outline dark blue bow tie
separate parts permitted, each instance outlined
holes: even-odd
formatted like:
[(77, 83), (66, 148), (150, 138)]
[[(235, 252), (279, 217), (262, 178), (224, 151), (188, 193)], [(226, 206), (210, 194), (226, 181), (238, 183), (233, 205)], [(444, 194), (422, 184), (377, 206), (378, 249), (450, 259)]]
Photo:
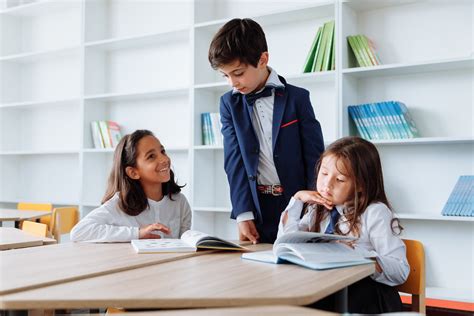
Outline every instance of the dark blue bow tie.
[(273, 88), (269, 86), (266, 86), (262, 91), (255, 93), (249, 93), (251, 94), (244, 95), (244, 97), (248, 105), (253, 106), (256, 100), (263, 97), (267, 97), (272, 95), (272, 90)]

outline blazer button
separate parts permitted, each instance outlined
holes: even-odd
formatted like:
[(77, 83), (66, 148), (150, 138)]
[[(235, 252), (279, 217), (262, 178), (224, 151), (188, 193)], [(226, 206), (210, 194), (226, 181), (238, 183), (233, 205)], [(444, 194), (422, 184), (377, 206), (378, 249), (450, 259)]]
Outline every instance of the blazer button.
[(254, 148), (254, 153), (257, 154), (259, 153), (259, 149), (257, 147), (255, 150)]
[(252, 175), (253, 176), (249, 176), (248, 179), (251, 181), (255, 181), (256, 179), (256, 177)]
[(280, 155), (276, 154), (275, 153), (274, 158), (279, 158), (279, 156)]

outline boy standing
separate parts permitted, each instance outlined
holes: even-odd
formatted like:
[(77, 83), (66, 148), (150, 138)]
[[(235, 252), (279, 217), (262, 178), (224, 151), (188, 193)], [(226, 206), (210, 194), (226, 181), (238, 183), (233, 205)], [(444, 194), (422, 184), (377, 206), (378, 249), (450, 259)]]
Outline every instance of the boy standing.
[(222, 73), (233, 89), (221, 97), (220, 106), (225, 159), (224, 166), (230, 186), (232, 207), (231, 218), (237, 219), (240, 240), (246, 240), (273, 243), (277, 235), (280, 216), (292, 196), (298, 191), (315, 187), (313, 182), (315, 164), (324, 149), (323, 138), (320, 125), (316, 119), (312, 108), (307, 90), (287, 84), (284, 78), (278, 75), (275, 70), (267, 66), (269, 57), (265, 35), (259, 24), (250, 19), (233, 19), (225, 24), (214, 37), (211, 43), (208, 56), (211, 66)]

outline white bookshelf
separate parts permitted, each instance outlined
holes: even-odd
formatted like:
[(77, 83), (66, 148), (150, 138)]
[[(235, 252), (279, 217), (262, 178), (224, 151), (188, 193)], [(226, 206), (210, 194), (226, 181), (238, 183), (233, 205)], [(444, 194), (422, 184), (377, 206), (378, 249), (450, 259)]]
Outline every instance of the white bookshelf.
[[(89, 126), (92, 120), (113, 120), (121, 124), (123, 134), (144, 128), (152, 130), (167, 148), (180, 184), (187, 184), (183, 191), (192, 206), (194, 228), (233, 240), (238, 236), (235, 222), (229, 219), (231, 207), (228, 184), (223, 168), (223, 146), (203, 146), (201, 138), (201, 112), (219, 112), (219, 97), (230, 89), (223, 78), (208, 65), (207, 52), (212, 35), (232, 17), (252, 17), (264, 27), (269, 47), (270, 65), (291, 83), (308, 89), (317, 118), (321, 123), (326, 145), (340, 137), (356, 133), (347, 116), (347, 105), (386, 100), (400, 100), (408, 105), (422, 136), (415, 139), (374, 141), (382, 156), (387, 193), (405, 228), (402, 236), (421, 240), (426, 248), (428, 297), (474, 301), (474, 226), (472, 218), (442, 217), (440, 213), (459, 175), (474, 173), (473, 86), (473, 5), (471, 1), (373, 0), (346, 1), (198, 0), (168, 1), (92, 0), (0, 0), (0, 206), (14, 206), (18, 201), (51, 202), (56, 205), (79, 205), (82, 217), (100, 204), (112, 162), (113, 149), (94, 149)], [(318, 27), (332, 18), (336, 21), (336, 71), (301, 74), (303, 64)], [(365, 34), (375, 42), (383, 65), (375, 67), (356, 67), (344, 37), (360, 33)], [(456, 269), (447, 268), (455, 261)]]

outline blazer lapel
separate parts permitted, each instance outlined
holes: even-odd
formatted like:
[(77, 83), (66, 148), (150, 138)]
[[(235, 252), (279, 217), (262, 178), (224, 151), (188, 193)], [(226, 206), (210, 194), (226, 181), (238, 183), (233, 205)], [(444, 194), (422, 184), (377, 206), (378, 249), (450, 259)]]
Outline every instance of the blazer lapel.
[(283, 117), (283, 116), (285, 109), (287, 96), (286, 89), (275, 89), (274, 107), (273, 114), (272, 140), (272, 148), (274, 149), (279, 132)]

